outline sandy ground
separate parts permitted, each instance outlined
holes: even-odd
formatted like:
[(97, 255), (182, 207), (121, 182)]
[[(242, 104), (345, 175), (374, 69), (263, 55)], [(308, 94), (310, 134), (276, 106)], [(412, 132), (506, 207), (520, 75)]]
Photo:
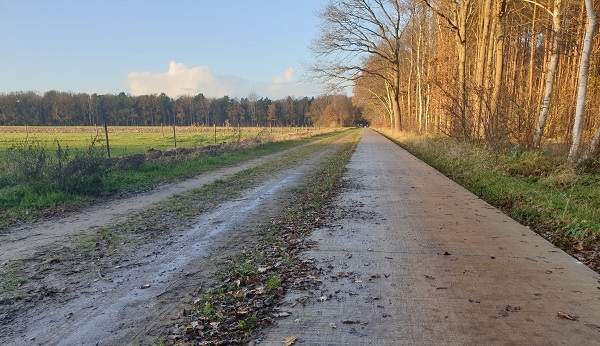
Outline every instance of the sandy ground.
[(527, 228), (517, 223), (375, 132), (366, 129), (343, 179), (345, 187), (333, 203), (333, 215), (326, 228), (316, 230), (312, 236), (318, 245), (305, 255), (305, 260), (317, 262), (325, 274), (320, 290), (294, 291), (288, 293), (282, 310), (292, 314), (265, 331), (260, 345), (282, 345), (286, 340), (297, 345), (600, 345), (600, 276)]
[[(0, 345), (105, 345), (154, 344), (159, 336), (169, 328), (169, 321), (190, 304), (197, 292), (213, 282), (212, 277), (221, 261), (238, 253), (258, 239), (262, 224), (277, 216), (290, 203), (291, 189), (296, 185), (319, 164), (330, 157), (337, 146), (333, 144), (314, 154), (304, 162), (290, 169), (277, 172), (263, 183), (244, 192), (243, 196), (225, 203), (197, 217), (189, 227), (158, 235), (147, 243), (122, 244), (117, 252), (108, 257), (66, 262), (64, 266), (49, 260), (52, 269), (40, 272), (31, 278), (26, 299), (0, 297)], [(0, 248), (3, 265), (9, 266), (6, 261), (47, 256), (53, 252), (60, 254), (60, 245), (71, 246), (73, 236), (93, 232), (97, 227), (122, 220), (169, 197), (258, 165), (278, 156), (287, 154), (290, 150), (206, 174), (194, 179), (162, 187), (152, 191), (125, 199), (106, 202), (66, 217), (14, 229), (2, 237)], [(32, 262), (37, 266), (47, 264)]]

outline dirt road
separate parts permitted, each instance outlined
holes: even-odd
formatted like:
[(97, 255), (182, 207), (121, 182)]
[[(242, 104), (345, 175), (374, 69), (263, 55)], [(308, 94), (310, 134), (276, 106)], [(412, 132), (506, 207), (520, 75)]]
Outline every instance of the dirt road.
[(66, 242), (73, 236), (91, 232), (98, 227), (110, 223), (116, 223), (125, 219), (129, 215), (176, 194), (198, 188), (215, 181), (259, 165), (269, 160), (286, 154), (295, 149), (291, 149), (250, 160), (234, 166), (222, 168), (215, 171), (175, 183), (162, 185), (147, 192), (120, 199), (106, 201), (86, 208), (80, 211), (58, 218), (53, 218), (44, 222), (16, 227), (0, 235), (0, 263), (17, 258), (23, 258), (33, 255), (42, 247), (51, 243)]
[[(0, 296), (0, 345), (126, 345), (130, 343), (154, 344), (178, 312), (192, 304), (193, 294), (212, 283), (220, 261), (239, 252), (259, 239), (261, 225), (280, 213), (290, 203), (291, 189), (297, 185), (321, 163), (331, 158), (337, 147), (336, 142), (325, 145), (316, 142), (314, 150), (303, 146), (247, 162), (238, 166), (215, 171), (181, 183), (165, 186), (153, 191), (123, 200), (110, 201), (63, 218), (13, 230), (4, 236), (1, 246), (2, 270), (5, 278), (15, 268), (28, 277), (24, 287)], [(262, 174), (269, 174), (263, 182), (245, 190), (242, 195), (195, 217), (184, 226), (174, 224), (172, 228), (149, 237), (134, 238), (135, 242), (123, 242), (110, 251), (98, 252), (99, 257), (91, 257), (79, 251), (72, 255), (78, 245), (76, 236), (94, 232), (97, 227), (120, 222), (137, 214), (171, 196), (197, 188), (238, 172), (243, 172), (279, 160), (291, 160), (293, 164), (279, 166)], [(293, 154), (307, 149), (310, 156)]]
[(306, 260), (314, 259), (325, 272), (320, 290), (289, 292), (282, 310), (291, 314), (266, 331), (260, 345), (281, 345), (284, 340), (302, 345), (600, 345), (600, 276), (531, 231), (517, 223), (375, 132), (366, 129), (344, 177), (345, 187), (333, 203), (334, 214), (327, 228), (316, 230), (312, 236), (318, 245), (304, 256)]

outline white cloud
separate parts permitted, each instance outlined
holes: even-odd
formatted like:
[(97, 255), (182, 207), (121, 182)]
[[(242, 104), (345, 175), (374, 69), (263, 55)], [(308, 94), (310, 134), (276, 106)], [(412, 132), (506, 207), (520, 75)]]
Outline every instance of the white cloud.
[(320, 93), (317, 88), (294, 82), (294, 69), (290, 67), (280, 76), (274, 77), (271, 84), (263, 83), (253, 83), (237, 76), (216, 76), (209, 67), (205, 66), (188, 67), (184, 64), (171, 61), (167, 72), (133, 72), (128, 75), (126, 80), (132, 95), (159, 94), (163, 92), (171, 97), (176, 97), (180, 95), (194, 95), (201, 93), (208, 97), (221, 97), (226, 95), (232, 97), (247, 97), (251, 92), (255, 92), (260, 96), (265, 96), (275, 100), (289, 96), (312, 96)]

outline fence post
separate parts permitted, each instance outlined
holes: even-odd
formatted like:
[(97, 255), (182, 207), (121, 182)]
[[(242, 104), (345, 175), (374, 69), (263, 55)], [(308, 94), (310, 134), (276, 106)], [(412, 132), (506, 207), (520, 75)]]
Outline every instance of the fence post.
[(104, 121), (104, 125), (106, 141), (107, 153), (108, 158), (110, 158), (110, 153), (109, 138), (107, 124), (107, 116), (105, 113), (103, 117)]

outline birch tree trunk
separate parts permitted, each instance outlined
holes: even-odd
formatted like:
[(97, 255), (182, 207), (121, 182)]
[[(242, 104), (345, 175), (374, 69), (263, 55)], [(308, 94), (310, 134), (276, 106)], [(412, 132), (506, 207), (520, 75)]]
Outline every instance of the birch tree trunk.
[(582, 139), (585, 111), (586, 105), (586, 101), (591, 51), (592, 53), (593, 39), (598, 25), (597, 16), (594, 7), (593, 0), (585, 0), (585, 4), (588, 20), (588, 25), (584, 40), (580, 64), (579, 75), (579, 84), (577, 96), (576, 111), (573, 128), (573, 137), (568, 159), (572, 162), (578, 161), (580, 155)]
[(422, 39), (422, 27), (421, 18), (419, 18), (418, 33), (417, 51), (416, 64), (417, 62), (416, 71), (417, 85), (416, 96), (418, 100), (418, 128), (420, 134), (423, 130), (423, 108), (422, 85), (422, 77), (421, 73), (422, 55), (422, 45), (421, 47)]
[(600, 126), (599, 126), (594, 135), (590, 144), (587, 155), (589, 157), (596, 157), (600, 156)]
[(500, 126), (503, 126), (504, 119), (500, 119), (501, 116), (498, 111), (500, 96), (500, 89), (502, 81), (504, 69), (504, 40), (505, 36), (504, 17), (506, 9), (506, 0), (500, 0), (495, 5), (494, 12), (496, 23), (494, 27), (496, 40), (495, 55), (494, 79), (490, 104), (490, 112), (492, 117), (494, 117), (494, 126), (491, 131), (492, 138), (496, 137)]
[(554, 0), (553, 21), (552, 55), (547, 69), (545, 87), (541, 106), (533, 142), (533, 145), (536, 149), (540, 147), (547, 120), (547, 117), (549, 112), (551, 99), (559, 58), (559, 45), (561, 26), (561, 20), (560, 16), (561, 12), (562, 0)]

